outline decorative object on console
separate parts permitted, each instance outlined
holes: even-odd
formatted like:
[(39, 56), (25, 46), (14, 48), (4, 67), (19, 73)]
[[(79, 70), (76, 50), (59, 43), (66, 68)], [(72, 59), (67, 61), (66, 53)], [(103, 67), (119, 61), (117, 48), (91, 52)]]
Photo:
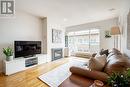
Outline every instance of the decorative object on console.
[(110, 31), (105, 31), (105, 37), (107, 38), (111, 38), (111, 36)]
[(122, 73), (112, 73), (112, 74), (108, 79), (108, 85), (112, 86), (113, 87), (130, 87), (130, 69), (128, 69), (128, 70)]
[(6, 60), (9, 61), (13, 60), (13, 52), (12, 48), (8, 47), (9, 48), (3, 48), (3, 52), (6, 56)]
[(62, 31), (60, 30), (52, 29), (52, 43), (62, 43)]
[[(120, 33), (120, 29), (119, 26), (113, 26), (111, 29), (111, 35), (115, 36), (114, 37), (114, 48), (118, 48), (118, 35), (122, 34)], [(117, 40), (117, 41), (116, 42), (116, 40)]]

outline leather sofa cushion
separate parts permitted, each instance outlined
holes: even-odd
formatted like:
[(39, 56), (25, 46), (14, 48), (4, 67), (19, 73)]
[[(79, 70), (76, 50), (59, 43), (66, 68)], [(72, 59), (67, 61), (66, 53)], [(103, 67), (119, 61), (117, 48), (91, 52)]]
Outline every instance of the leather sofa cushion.
[(104, 82), (106, 82), (108, 78), (108, 75), (106, 73), (98, 71), (92, 71), (85, 69), (77, 67), (74, 67), (74, 66), (70, 68), (70, 72), (72, 72), (72, 74), (80, 75), (81, 76), (89, 78), (95, 80), (100, 80)]
[(109, 57), (107, 61), (108, 61), (104, 69), (104, 73), (105, 72), (110, 75), (114, 72), (122, 72), (128, 68), (129, 66), (130, 68), (130, 60), (126, 57), (122, 55), (119, 55), (115, 54), (113, 55), (110, 57)]

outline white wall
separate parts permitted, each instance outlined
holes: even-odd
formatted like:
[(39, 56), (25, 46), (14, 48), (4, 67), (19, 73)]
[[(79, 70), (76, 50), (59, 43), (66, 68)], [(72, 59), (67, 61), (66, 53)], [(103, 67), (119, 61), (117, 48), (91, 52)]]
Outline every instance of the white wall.
[(33, 40), (33, 41), (35, 40), (42, 41), (42, 23), (40, 18), (36, 17), (24, 12), (16, 12), (16, 14), (14, 18), (1, 18), (0, 21), (0, 72), (2, 69), (1, 70), (2, 66), (1, 68), (2, 64), (2, 61), (1, 63), (2, 58), (6, 58), (5, 57), (2, 53), (2, 48), (4, 48), (10, 46), (13, 48), (14, 46), (13, 47), (13, 42), (16, 40), (31, 40), (29, 41)]
[[(50, 19), (47, 20), (47, 53), (48, 53), (48, 61), (51, 61), (51, 50), (52, 48), (63, 48), (63, 54), (64, 54), (64, 47), (65, 47), (65, 30), (64, 27), (61, 26), (60, 24), (56, 24), (54, 22), (52, 22), (52, 20)], [(62, 43), (52, 43), (52, 29), (62, 30)], [(63, 56), (64, 56), (64, 55)]]
[(43, 32), (43, 53), (46, 54), (47, 54), (47, 46), (48, 48), (47, 39), (47, 18), (43, 18), (42, 20)]
[[(123, 51), (126, 55), (130, 57), (130, 50), (127, 49), (127, 17), (128, 13), (130, 10), (130, 1), (128, 1), (127, 3), (126, 1), (124, 8), (121, 9), (123, 9), (121, 13), (120, 12), (119, 23), (120, 27), (122, 31), (122, 42), (121, 40), (122, 44), (122, 47)], [(129, 38), (130, 38), (130, 37), (129, 36)]]
[(113, 48), (114, 46), (113, 42), (114, 44), (113, 40), (114, 42), (114, 38), (113, 37), (109, 38), (105, 38), (105, 31), (108, 30), (110, 31), (111, 27), (117, 25), (118, 23), (118, 18), (112, 18), (114, 19), (110, 19), (96, 22), (83, 24), (69, 27), (66, 28), (66, 32), (76, 31), (90, 29), (95, 28), (100, 29), (100, 38), (101, 44), (100, 42), (101, 46), (100, 48), (109, 49)]

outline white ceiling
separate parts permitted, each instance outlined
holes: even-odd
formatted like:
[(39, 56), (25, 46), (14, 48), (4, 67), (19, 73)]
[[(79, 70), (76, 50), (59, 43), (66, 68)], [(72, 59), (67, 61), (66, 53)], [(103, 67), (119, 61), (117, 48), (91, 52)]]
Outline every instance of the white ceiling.
[[(46, 17), (52, 21), (54, 23), (60, 24), (66, 26), (68, 26), (80, 24), (84, 23), (97, 21), (111, 18), (116, 17), (117, 17), (122, 10), (123, 10), (124, 6), (129, 5), (130, 5), (130, 0), (15, 0), (16, 2), (16, 9), (18, 10), (22, 10), (37, 16), (42, 17)], [(110, 11), (108, 10), (111, 9), (113, 8), (116, 10)]]

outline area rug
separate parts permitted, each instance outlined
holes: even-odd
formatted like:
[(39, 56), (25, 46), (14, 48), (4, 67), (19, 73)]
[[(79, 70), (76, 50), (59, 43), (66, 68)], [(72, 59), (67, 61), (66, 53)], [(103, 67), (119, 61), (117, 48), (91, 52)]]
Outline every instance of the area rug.
[(76, 66), (81, 67), (87, 64), (87, 62), (86, 61), (82, 61), (77, 59), (70, 59), (72, 60), (68, 60), (70, 61), (66, 63), (48, 72), (38, 77), (40, 80), (44, 82), (51, 87), (58, 87), (64, 80), (68, 78), (71, 74), (69, 70), (70, 67), (72, 66)]

